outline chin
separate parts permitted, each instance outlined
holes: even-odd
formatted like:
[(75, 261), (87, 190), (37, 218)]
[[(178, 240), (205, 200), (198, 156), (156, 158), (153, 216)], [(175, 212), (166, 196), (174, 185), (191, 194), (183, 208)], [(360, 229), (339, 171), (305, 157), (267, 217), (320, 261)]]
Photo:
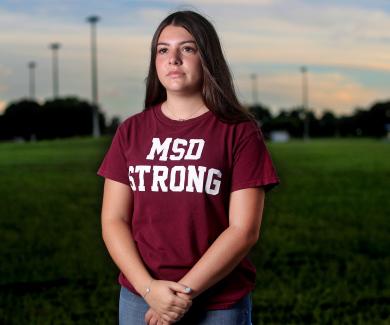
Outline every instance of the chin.
[(199, 87), (166, 87), (167, 92), (169, 92), (178, 94), (182, 93), (183, 94), (194, 94), (202, 91), (201, 90)]
[(170, 92), (178, 93), (182, 92), (183, 93), (194, 93), (199, 92), (201, 91), (201, 87), (198, 86), (200, 85), (182, 85), (178, 84), (174, 85), (167, 83), (164, 85), (163, 85), (166, 90)]
[(179, 85), (165, 85), (165, 87), (167, 91), (176, 92), (188, 92), (192, 87), (185, 86)]

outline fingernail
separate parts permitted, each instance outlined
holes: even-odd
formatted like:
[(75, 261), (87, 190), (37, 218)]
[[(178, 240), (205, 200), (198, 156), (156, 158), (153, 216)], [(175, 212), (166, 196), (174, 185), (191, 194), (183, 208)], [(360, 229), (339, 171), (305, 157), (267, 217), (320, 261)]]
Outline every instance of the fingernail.
[(187, 293), (189, 293), (193, 290), (191, 288), (187, 287), (183, 290)]

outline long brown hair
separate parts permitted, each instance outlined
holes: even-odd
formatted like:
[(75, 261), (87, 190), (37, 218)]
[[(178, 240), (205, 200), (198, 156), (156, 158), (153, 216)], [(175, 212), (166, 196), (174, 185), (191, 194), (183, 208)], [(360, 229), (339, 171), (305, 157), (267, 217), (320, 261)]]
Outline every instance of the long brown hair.
[(206, 106), (215, 113), (217, 117), (223, 121), (230, 123), (236, 123), (242, 121), (253, 120), (253, 117), (238, 101), (230, 71), (223, 54), (218, 36), (213, 26), (208, 20), (198, 13), (191, 11), (178, 11), (171, 14), (161, 22), (154, 34), (151, 45), (151, 55), (148, 75), (146, 79), (146, 87), (145, 106), (144, 111), (159, 103), (165, 101), (167, 97), (165, 89), (158, 79), (155, 63), (157, 50), (157, 42), (162, 31), (166, 26), (171, 25), (185, 28), (194, 38), (197, 44), (198, 49), (203, 72), (203, 78), (202, 95)]

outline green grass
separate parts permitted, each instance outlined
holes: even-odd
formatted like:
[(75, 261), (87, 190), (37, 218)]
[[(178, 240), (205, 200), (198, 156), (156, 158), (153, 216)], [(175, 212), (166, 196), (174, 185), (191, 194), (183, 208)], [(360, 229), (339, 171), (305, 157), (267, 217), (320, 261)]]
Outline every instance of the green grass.
[[(260, 240), (251, 255), (258, 269), (257, 286), (253, 295), (254, 305), (254, 324), (384, 324), (390, 322), (390, 243), (389, 239), (390, 193), (390, 143), (371, 139), (294, 141), (282, 144), (268, 143), (269, 148), (281, 179), (281, 184), (267, 195)], [(117, 322), (118, 285), (116, 268), (107, 254), (101, 238), (100, 213), (103, 180), (95, 174), (111, 139), (79, 139), (46, 141), (29, 144), (0, 143), (0, 257), (0, 324), (113, 324)]]

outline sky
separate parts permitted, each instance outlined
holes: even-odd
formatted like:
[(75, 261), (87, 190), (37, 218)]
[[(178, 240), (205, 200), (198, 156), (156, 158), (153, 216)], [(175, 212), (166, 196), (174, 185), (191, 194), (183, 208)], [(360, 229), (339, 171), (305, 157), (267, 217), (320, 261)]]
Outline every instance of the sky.
[(8, 103), (29, 97), (28, 62), (36, 61), (36, 99), (41, 102), (53, 97), (52, 80), (52, 54), (49, 43), (59, 42), (59, 96), (76, 96), (90, 101), (91, 95), (90, 28), (85, 19), (91, 15), (97, 15), (102, 19), (97, 23), (99, 104), (107, 118), (117, 116), (123, 119), (142, 110), (145, 90), (144, 80), (147, 74), (151, 38), (158, 24), (170, 13), (176, 10), (188, 9), (195, 10), (204, 15), (213, 23), (220, 37), (225, 56), (231, 69), (239, 98), (243, 104), (253, 104), (251, 74), (257, 74), (257, 97), (260, 103), (270, 108), (273, 114), (299, 106), (302, 102), (302, 65), (307, 67), (309, 107), (319, 116), (326, 110), (332, 110), (337, 116), (352, 114), (357, 107), (366, 109), (376, 102), (390, 100), (390, 1), (337, 0), (242, 0), (238, 1), (204, 0), (189, 2), (176, 1), (72, 0), (0, 0), (0, 112), (4, 111)]

